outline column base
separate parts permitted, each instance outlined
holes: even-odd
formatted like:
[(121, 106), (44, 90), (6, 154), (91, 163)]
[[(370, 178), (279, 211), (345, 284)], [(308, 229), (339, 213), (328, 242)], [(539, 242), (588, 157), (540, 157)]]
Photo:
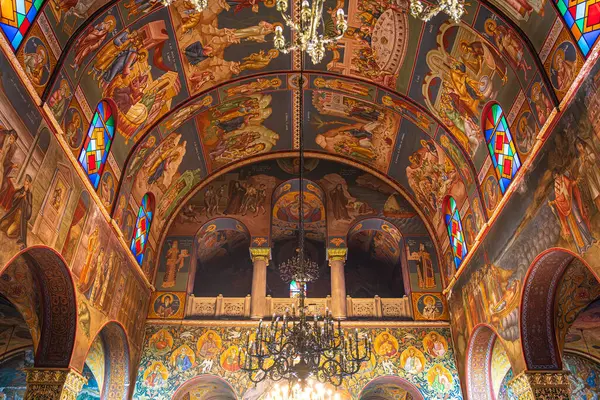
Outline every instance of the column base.
[(24, 400), (75, 400), (87, 380), (80, 374), (76, 371), (70, 368), (60, 369), (62, 368), (31, 368), (26, 370), (26, 375), (27, 388), (24, 396)]
[(512, 390), (517, 400), (568, 400), (571, 398), (569, 381), (568, 377), (570, 373), (566, 371), (524, 371), (510, 381), (509, 386)]

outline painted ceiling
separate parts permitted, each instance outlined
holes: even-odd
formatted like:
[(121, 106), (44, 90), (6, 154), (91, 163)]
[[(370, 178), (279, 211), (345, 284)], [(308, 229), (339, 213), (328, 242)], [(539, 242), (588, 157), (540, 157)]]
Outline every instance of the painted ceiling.
[(452, 25), (443, 14), (426, 24), (409, 16), (407, 1), (329, 0), (324, 8), (331, 14), (341, 7), (348, 13), (349, 30), (318, 66), (302, 60), (300, 53), (282, 54), (271, 48), (274, 28), (281, 21), (272, 1), (214, 0), (203, 13), (194, 12), (190, 2), (182, 0), (165, 9), (157, 2), (48, 0), (16, 54), (45, 107), (62, 128), (66, 144), (77, 158), (96, 104), (104, 98), (113, 109), (117, 128), (114, 141), (97, 193), (128, 241), (136, 212), (144, 193), (153, 192), (158, 206), (150, 239), (152, 251), (156, 252), (178, 208), (202, 183), (236, 167), (266, 157), (276, 158), (298, 149), (301, 133), (306, 151), (359, 167), (388, 181), (412, 205), (434, 238), (439, 254), (449, 246), (441, 209), (445, 196), (454, 196), (463, 216), (467, 240), (470, 244), (502, 198), (481, 129), (484, 109), (494, 101), (503, 108), (522, 163), (527, 158), (540, 130), (585, 61), (552, 3), (541, 1), (472, 1), (460, 25)]

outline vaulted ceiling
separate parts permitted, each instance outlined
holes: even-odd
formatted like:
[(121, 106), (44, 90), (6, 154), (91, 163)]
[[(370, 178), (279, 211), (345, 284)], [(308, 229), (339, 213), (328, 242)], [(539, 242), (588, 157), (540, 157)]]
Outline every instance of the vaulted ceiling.
[[(16, 54), (36, 91), (62, 129), (66, 144), (77, 158), (96, 104), (104, 98), (114, 109), (117, 133), (97, 193), (124, 233), (131, 228), (127, 213), (135, 213), (143, 195), (149, 191), (156, 197), (157, 211), (150, 242), (155, 252), (185, 201), (220, 175), (266, 158), (290, 157), (298, 150), (301, 130), (305, 149), (315, 158), (324, 158), (360, 169), (391, 186), (417, 211), (441, 253), (448, 245), (441, 209), (445, 196), (455, 197), (471, 242), (502, 198), (482, 131), (485, 107), (496, 101), (504, 111), (522, 164), (527, 158), (543, 125), (571, 84), (585, 60), (550, 1), (470, 1), (460, 26), (452, 24), (441, 14), (427, 24), (410, 16), (406, 0), (328, 0), (325, 7), (329, 14), (342, 7), (348, 15), (349, 31), (318, 66), (302, 61), (300, 53), (281, 54), (272, 47), (273, 28), (282, 21), (271, 0), (209, 0), (209, 9), (197, 14), (187, 0), (180, 0), (165, 8), (155, 1), (49, 0)], [(44, 48), (43, 68), (31, 68), (32, 55), (40, 54)]]

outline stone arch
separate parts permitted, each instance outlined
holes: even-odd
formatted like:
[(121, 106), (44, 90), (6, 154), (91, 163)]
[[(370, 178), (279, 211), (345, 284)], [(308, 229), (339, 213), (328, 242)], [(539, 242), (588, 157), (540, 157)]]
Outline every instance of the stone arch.
[(391, 397), (395, 394), (402, 391), (411, 396), (410, 400), (424, 400), (424, 398), (416, 386), (401, 377), (389, 375), (391, 376), (383, 376), (375, 378), (366, 384), (361, 391), (358, 397), (359, 400), (391, 400), (398, 397)]
[[(85, 364), (88, 364), (88, 358), (91, 356), (95, 357), (98, 364), (98, 358), (102, 364), (89, 367), (91, 371), (95, 375), (100, 371), (103, 376), (94, 376), (96, 381), (101, 380), (102, 383), (99, 394), (101, 398), (122, 399), (128, 398), (130, 379), (130, 358), (128, 337), (123, 327), (119, 322), (113, 321), (109, 321), (98, 331), (93, 341), (91, 342), (86, 355)], [(91, 354), (95, 352), (101, 352), (101, 354)]]
[(579, 262), (583, 265), (598, 279), (589, 266), (576, 254), (568, 250), (560, 248), (551, 248), (539, 254), (529, 268), (524, 280), (520, 311), (520, 325), (522, 350), (527, 369), (532, 370), (562, 370), (561, 349), (557, 338), (556, 315), (557, 311), (556, 301), (558, 288), (565, 274), (565, 270), (575, 261)]
[(214, 375), (200, 375), (190, 379), (179, 386), (173, 395), (172, 400), (190, 400), (190, 392), (197, 388), (199, 389), (210, 385), (214, 389), (210, 392), (205, 394), (200, 400), (237, 400), (238, 396), (232, 386), (222, 378)]
[[(466, 362), (467, 398), (471, 400), (495, 400), (498, 394), (497, 390), (500, 385), (505, 383), (503, 378), (512, 368), (501, 340), (496, 331), (490, 325), (484, 324), (479, 324), (474, 329), (469, 340), (467, 349)], [(497, 350), (504, 354), (508, 364), (506, 368), (500, 372), (498, 377), (498, 371), (494, 371), (493, 357)]]
[(77, 304), (74, 283), (70, 272), (62, 256), (53, 249), (43, 246), (34, 246), (21, 251), (0, 269), (0, 273), (4, 272), (10, 265), (18, 259), (26, 263), (39, 286), (39, 300), (41, 304), (40, 327), (40, 340), (35, 353), (35, 367), (54, 368), (69, 368), (74, 347), (77, 325)]

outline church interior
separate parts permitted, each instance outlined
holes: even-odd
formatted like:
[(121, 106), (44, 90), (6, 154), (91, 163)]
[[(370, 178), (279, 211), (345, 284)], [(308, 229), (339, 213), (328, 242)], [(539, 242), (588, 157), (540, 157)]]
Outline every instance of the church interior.
[(0, 400), (104, 399), (181, 400), (478, 400), (598, 399), (600, 395), (600, 62), (600, 0), (0, 0)]

